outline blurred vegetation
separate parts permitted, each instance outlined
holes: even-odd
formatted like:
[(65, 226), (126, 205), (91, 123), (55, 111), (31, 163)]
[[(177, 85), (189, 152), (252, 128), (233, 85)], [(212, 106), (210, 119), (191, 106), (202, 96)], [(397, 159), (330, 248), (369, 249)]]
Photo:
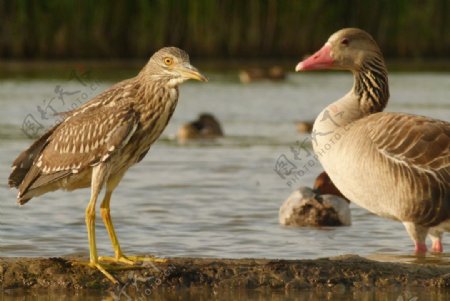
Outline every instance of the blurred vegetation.
[(175, 45), (185, 49), (193, 55), (215, 58), (244, 57), (258, 58), (299, 56), (313, 51), (323, 44), (330, 34), (343, 27), (360, 27), (370, 32), (380, 44), (386, 56), (397, 58), (430, 58), (441, 59), (450, 57), (450, 0), (381, 0), (375, 1), (353, 0), (157, 0), (98, 0), (94, 1), (46, 0), (35, 1), (29, 0), (0, 0), (0, 58), (34, 59), (97, 58), (145, 58), (162, 46)]

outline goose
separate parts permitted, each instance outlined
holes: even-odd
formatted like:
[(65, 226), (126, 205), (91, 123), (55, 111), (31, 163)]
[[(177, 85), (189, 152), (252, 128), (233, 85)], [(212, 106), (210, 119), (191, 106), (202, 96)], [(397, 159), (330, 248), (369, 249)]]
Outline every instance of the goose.
[(267, 69), (261, 68), (252, 68), (239, 71), (239, 77), (240, 81), (244, 84), (248, 84), (253, 82), (265, 80), (277, 81), (281, 81), (286, 79), (286, 73), (284, 69), (280, 66), (273, 66)]
[(311, 133), (313, 126), (313, 121), (299, 121), (295, 123), (297, 131), (298, 132), (302, 134), (307, 134)]
[(331, 180), (329, 176), (326, 172), (321, 172), (316, 178), (313, 186), (313, 190), (318, 194), (322, 195), (329, 194), (342, 198), (348, 203), (350, 202), (349, 200), (345, 199), (345, 197), (334, 184)]
[(301, 187), (293, 192), (285, 201), (280, 208), (279, 213), (279, 223), (288, 226), (311, 226), (315, 227), (322, 226), (347, 226), (351, 225), (351, 215), (349, 203), (334, 185), (326, 173), (323, 172), (316, 178), (313, 189), (306, 187)]
[(318, 116), (314, 123), (312, 135), (314, 153), (333, 182), (346, 198), (360, 206), (380, 216), (393, 219), (402, 222), (415, 245), (415, 254), (424, 255), (427, 251), (425, 240), (430, 228), (433, 241), (432, 251), (443, 252), (440, 237), (442, 231), (450, 231), (450, 123), (422, 116), (400, 113), (382, 112), (388, 103), (389, 93), (387, 70), (380, 48), (370, 34), (358, 28), (346, 28), (333, 33), (324, 46), (313, 55), (298, 63), (295, 70), (300, 71), (327, 69), (350, 70), (353, 74), (354, 80), (353, 87), (346, 95), (326, 107)]
[(189, 140), (204, 139), (210, 139), (224, 136), (222, 128), (219, 122), (212, 114), (208, 113), (201, 113), (197, 119), (197, 120), (187, 123), (180, 127), (177, 133), (177, 138), (180, 143), (184, 143)]

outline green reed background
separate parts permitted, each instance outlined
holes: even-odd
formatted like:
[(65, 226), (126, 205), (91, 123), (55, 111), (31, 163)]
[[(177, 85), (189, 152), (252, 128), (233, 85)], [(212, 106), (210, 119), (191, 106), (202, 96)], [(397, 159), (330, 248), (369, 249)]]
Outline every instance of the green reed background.
[(100, 0), (92, 1), (44, 0), (20, 0), (14, 1), (0, 0), (0, 58), (31, 58), (46, 59), (79, 58), (144, 58), (162, 46), (175, 45), (187, 50), (193, 55), (200, 55), (215, 58), (242, 57), (263, 58), (267, 57), (294, 56), (311, 52), (319, 47), (331, 33), (343, 27), (354, 26), (368, 30), (379, 42), (386, 56), (413, 58), (450, 58), (450, 0), (384, 0), (374, 1), (352, 0), (153, 0)]

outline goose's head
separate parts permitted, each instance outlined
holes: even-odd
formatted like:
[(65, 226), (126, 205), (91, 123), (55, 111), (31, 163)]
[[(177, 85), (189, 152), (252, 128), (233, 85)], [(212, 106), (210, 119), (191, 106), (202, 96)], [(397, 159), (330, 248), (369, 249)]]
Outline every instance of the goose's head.
[(338, 31), (332, 35), (330, 37), (323, 47), (313, 55), (302, 61), (296, 66), (295, 71), (300, 71), (326, 69), (333, 69), (358, 71), (365, 62), (370, 60), (374, 57), (383, 57), (377, 44), (370, 34), (360, 29), (354, 28), (346, 28)]
[(334, 184), (326, 172), (321, 172), (323, 173), (319, 174), (314, 183), (313, 190), (316, 193), (320, 195), (331, 194), (342, 198), (349, 202), (345, 197)]

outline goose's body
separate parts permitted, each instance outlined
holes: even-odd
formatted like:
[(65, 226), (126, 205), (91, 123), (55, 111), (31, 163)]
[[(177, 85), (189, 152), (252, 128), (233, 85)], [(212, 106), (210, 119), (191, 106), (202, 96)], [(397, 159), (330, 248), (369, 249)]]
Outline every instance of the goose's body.
[(416, 252), (426, 252), (425, 239), (429, 229), (434, 227), (432, 233), (434, 251), (443, 251), (439, 240), (440, 231), (450, 229), (445, 225), (450, 224), (450, 123), (421, 116), (398, 113), (390, 113), (382, 112), (387, 103), (389, 96), (387, 73), (382, 55), (376, 43), (369, 34), (360, 29), (342, 29), (333, 34), (321, 50), (298, 65), (296, 70), (331, 69), (343, 69), (352, 71), (355, 79), (353, 87), (349, 93), (323, 110), (315, 121), (313, 129), (313, 147), (321, 163), (335, 185), (348, 199), (378, 215), (401, 221), (416, 244)]

